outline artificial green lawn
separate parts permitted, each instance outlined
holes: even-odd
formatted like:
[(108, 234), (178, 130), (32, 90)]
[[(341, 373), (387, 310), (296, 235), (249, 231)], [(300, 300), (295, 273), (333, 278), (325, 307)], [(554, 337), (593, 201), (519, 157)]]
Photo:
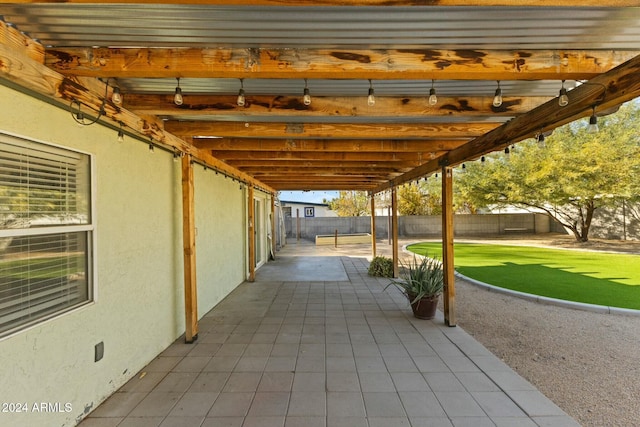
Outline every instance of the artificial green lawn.
[[(504, 245), (456, 243), (454, 247), (454, 261), (456, 270), (466, 276), (496, 286), (533, 294), (566, 300), (623, 308), (640, 309), (640, 255), (617, 254)], [(409, 250), (418, 254), (441, 257), (441, 242), (425, 242), (408, 246)]]

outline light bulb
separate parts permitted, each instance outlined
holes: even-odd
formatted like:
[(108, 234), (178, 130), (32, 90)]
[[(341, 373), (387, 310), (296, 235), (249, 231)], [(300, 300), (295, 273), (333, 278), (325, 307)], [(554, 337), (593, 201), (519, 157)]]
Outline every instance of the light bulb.
[(244, 89), (242, 87), (239, 91), (237, 98), (237, 105), (241, 107), (244, 107), (246, 102), (246, 98)]
[(540, 148), (544, 148), (546, 145), (545, 141), (545, 137), (543, 133), (541, 132), (538, 136), (537, 141), (538, 145)]
[(119, 143), (123, 143), (124, 141), (124, 133), (122, 129), (121, 128), (118, 132), (117, 140)]
[(431, 88), (429, 92), (428, 104), (431, 106), (435, 106), (437, 103), (437, 98), (436, 91), (434, 87), (434, 81), (432, 78), (432, 83)]
[(149, 148), (148, 146), (149, 152), (153, 154), (155, 152), (155, 148), (153, 144), (154, 143), (149, 143)]
[(564, 87), (560, 89), (558, 101), (559, 106), (563, 107), (569, 104), (569, 99), (567, 93), (567, 91)]
[(437, 97), (436, 93), (435, 88), (432, 87), (430, 90), (429, 95), (428, 102), (430, 106), (435, 106), (437, 103)]
[(122, 103), (122, 96), (119, 87), (114, 87), (112, 95), (112, 102), (116, 105), (121, 105)]
[(304, 105), (309, 106), (311, 103), (311, 98), (309, 89), (305, 87), (304, 90), (303, 101)]
[(367, 101), (368, 106), (374, 106), (376, 101), (375, 100), (375, 95), (374, 90), (373, 88), (369, 88), (368, 94)]
[(503, 101), (502, 96), (502, 91), (500, 87), (498, 85), (498, 88), (496, 89), (492, 104), (495, 107), (499, 107), (501, 106)]
[(182, 105), (183, 105), (183, 98), (182, 91), (180, 87), (176, 87), (174, 97), (174, 103), (179, 106)]
[(595, 110), (594, 113), (590, 116), (589, 123), (587, 130), (590, 133), (596, 133), (600, 130), (599, 129), (597, 121), (597, 117), (595, 114)]

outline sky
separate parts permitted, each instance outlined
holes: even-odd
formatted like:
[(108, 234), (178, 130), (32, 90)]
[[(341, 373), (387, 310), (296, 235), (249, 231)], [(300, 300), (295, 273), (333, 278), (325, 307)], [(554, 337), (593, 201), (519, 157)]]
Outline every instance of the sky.
[(295, 201), (311, 203), (323, 203), (323, 199), (330, 200), (339, 196), (337, 191), (281, 191), (279, 194), (279, 199), (286, 201)]

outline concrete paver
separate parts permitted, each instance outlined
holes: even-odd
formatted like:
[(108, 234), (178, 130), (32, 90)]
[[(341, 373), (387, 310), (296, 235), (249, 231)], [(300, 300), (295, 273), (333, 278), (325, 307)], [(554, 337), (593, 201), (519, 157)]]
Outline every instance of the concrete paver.
[(201, 319), (199, 340), (193, 344), (185, 344), (181, 338), (171, 345), (135, 377), (81, 423), (82, 427), (100, 425), (124, 426), (129, 425), (262, 426), (357, 427), (394, 426), (579, 426), (575, 421), (460, 328), (445, 328), (441, 313), (432, 321), (414, 319), (405, 297), (394, 288), (384, 289), (389, 280), (367, 276), (368, 261), (361, 249), (345, 255), (345, 251), (293, 242), (277, 254), (277, 260), (258, 269), (255, 283), (244, 283)]

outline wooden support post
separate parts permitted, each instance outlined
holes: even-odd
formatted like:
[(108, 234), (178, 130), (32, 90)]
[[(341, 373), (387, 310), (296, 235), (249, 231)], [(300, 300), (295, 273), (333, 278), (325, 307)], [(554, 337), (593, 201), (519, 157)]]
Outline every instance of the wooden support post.
[(182, 197), (183, 219), (183, 242), (184, 264), (184, 290), (185, 312), (185, 343), (191, 343), (197, 339), (198, 333), (197, 296), (196, 271), (195, 225), (194, 202), (194, 174), (193, 167), (190, 156), (184, 155), (182, 159)]
[(444, 312), (445, 324), (448, 326), (456, 326), (455, 297), (454, 255), (453, 242), (454, 233), (453, 214), (453, 189), (452, 168), (443, 165), (442, 172), (442, 232), (444, 280)]
[(397, 204), (397, 194), (396, 187), (393, 187), (391, 194), (391, 203), (392, 219), (391, 223), (392, 227), (392, 247), (393, 269), (393, 274), (396, 279), (399, 275), (399, 265), (398, 242), (398, 227)]
[(275, 204), (275, 197), (272, 193), (271, 198), (271, 253), (272, 259), (275, 259), (276, 247), (276, 239), (277, 235), (276, 230)]
[(372, 192), (371, 195), (371, 234), (372, 252), (372, 256), (375, 257), (376, 255), (376, 234), (375, 211), (375, 196)]
[(255, 212), (254, 189), (252, 185), (248, 185), (248, 233), (249, 243), (248, 247), (249, 253), (249, 274), (248, 281), (252, 282), (255, 281), (255, 266), (256, 262), (255, 251)]

